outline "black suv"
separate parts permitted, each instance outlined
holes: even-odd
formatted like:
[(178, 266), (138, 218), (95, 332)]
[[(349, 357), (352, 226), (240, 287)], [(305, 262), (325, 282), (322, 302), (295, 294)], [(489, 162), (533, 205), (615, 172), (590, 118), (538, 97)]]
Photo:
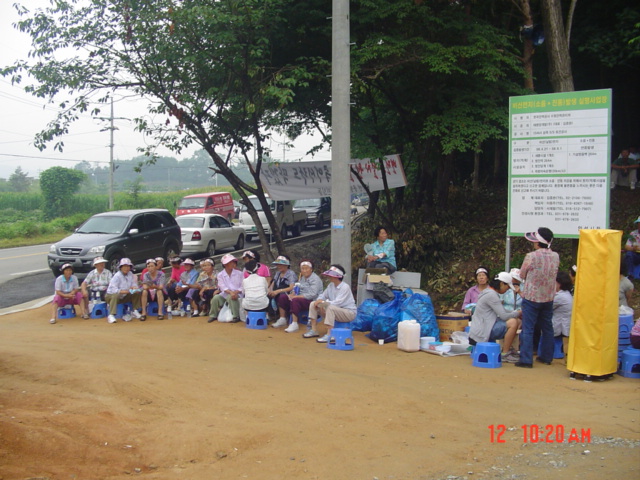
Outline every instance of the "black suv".
[(307, 216), (306, 224), (308, 228), (312, 226), (318, 229), (322, 228), (325, 224), (328, 225), (331, 219), (331, 197), (323, 197), (321, 198), (316, 198), (295, 200), (293, 208), (306, 210)]
[(135, 264), (143, 264), (147, 258), (161, 256), (166, 259), (179, 254), (182, 248), (181, 231), (174, 218), (166, 209), (142, 209), (140, 210), (126, 210), (107, 212), (94, 215), (84, 223), (70, 236), (51, 246), (48, 256), (48, 264), (55, 276), (60, 274), (59, 267), (66, 263), (72, 264), (76, 273), (89, 273), (93, 268), (93, 259), (99, 255), (108, 260), (108, 267), (114, 272), (118, 270), (118, 264), (121, 258), (128, 257)]

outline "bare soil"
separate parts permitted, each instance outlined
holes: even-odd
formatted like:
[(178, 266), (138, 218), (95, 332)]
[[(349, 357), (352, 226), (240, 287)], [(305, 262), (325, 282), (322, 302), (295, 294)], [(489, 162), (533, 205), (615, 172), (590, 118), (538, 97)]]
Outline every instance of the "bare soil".
[[(108, 324), (103, 320), (68, 319), (49, 326), (49, 306), (0, 317), (0, 479), (238, 479), (461, 479), (638, 478), (640, 434), (640, 380), (617, 376), (606, 382), (571, 381), (560, 361), (526, 371), (507, 364), (499, 369), (474, 368), (469, 357), (440, 358), (423, 352), (409, 353), (399, 351), (396, 344), (377, 345), (355, 331), (356, 349), (349, 352), (328, 350), (324, 345), (278, 330), (249, 330), (242, 324), (207, 324), (204, 318), (177, 318), (170, 320)], [(522, 425), (553, 426), (552, 443), (524, 442)], [(566, 435), (554, 436), (561, 427)], [(578, 437), (568, 437), (574, 427)]]

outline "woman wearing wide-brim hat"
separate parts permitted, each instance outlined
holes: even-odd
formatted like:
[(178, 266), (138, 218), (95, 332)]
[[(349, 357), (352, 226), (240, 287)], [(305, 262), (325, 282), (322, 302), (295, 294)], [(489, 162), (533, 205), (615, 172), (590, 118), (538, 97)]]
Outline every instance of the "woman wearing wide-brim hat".
[[(133, 310), (130, 315), (138, 319), (143, 317), (138, 311), (141, 306), (141, 290), (138, 285), (136, 277), (131, 271), (133, 264), (129, 258), (122, 258), (119, 263), (119, 270), (113, 277), (107, 289), (105, 297), (109, 307), (108, 323), (116, 323), (116, 313), (118, 304), (131, 302), (133, 306)], [(128, 315), (124, 315), (122, 320), (129, 321), (132, 320)]]
[(100, 298), (100, 301), (105, 301), (106, 290), (114, 274), (109, 269), (105, 268), (107, 260), (102, 257), (96, 257), (93, 261), (94, 270), (89, 273), (82, 283), (81, 286), (84, 303), (87, 313), (91, 313), (88, 310), (88, 301), (97, 294)]
[(57, 315), (58, 309), (70, 305), (79, 305), (81, 310), (81, 314), (83, 318), (87, 318), (82, 299), (82, 294), (77, 277), (73, 274), (74, 270), (72, 265), (67, 263), (62, 265), (60, 269), (62, 274), (56, 278), (54, 287), (55, 292), (52, 304), (52, 316), (50, 320), (51, 325), (57, 323)]

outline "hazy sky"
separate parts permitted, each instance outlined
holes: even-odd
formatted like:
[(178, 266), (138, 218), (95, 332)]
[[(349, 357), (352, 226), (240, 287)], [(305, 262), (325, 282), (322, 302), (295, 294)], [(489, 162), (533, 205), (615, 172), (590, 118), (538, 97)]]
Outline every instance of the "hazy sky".
[[(55, 152), (51, 146), (41, 152), (33, 146), (34, 135), (45, 127), (55, 114), (55, 105), (48, 105), (45, 101), (24, 93), (21, 86), (12, 86), (9, 79), (0, 77), (0, 172), (0, 178), (8, 178), (19, 166), (31, 176), (37, 177), (39, 172), (53, 166), (72, 168), (79, 161), (86, 160), (103, 166), (109, 163), (110, 131), (101, 131), (110, 124), (107, 120), (93, 119), (87, 114), (72, 126), (69, 134), (62, 138), (65, 144), (64, 152)], [(19, 18), (11, 4), (18, 2), (27, 5), (31, 10), (49, 5), (48, 0), (0, 0), (0, 66), (8, 66), (18, 59), (26, 59), (30, 45), (30, 37), (16, 30), (12, 25)], [(115, 120), (117, 129), (114, 134), (114, 159), (128, 159), (139, 155), (135, 148), (146, 146), (144, 137), (133, 130), (133, 122), (126, 120)], [(132, 118), (144, 114), (146, 110), (144, 101), (121, 100), (114, 104), (114, 117)], [(313, 138), (301, 138), (291, 149), (287, 148), (284, 154), (286, 160), (299, 159), (304, 156), (304, 152), (314, 144)], [(179, 157), (167, 150), (159, 150), (158, 154), (180, 158), (190, 157), (198, 147), (194, 147)], [(275, 139), (271, 145), (274, 158), (282, 158), (283, 148)], [(304, 158), (304, 160), (330, 160), (330, 152), (324, 151), (312, 158)], [(101, 115), (109, 116), (109, 107), (104, 105)]]

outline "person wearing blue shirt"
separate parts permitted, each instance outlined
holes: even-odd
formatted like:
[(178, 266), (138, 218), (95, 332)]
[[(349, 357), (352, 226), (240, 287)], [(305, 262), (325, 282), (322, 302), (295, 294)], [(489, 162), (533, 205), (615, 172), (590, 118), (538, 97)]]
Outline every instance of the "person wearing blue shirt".
[(387, 230), (383, 226), (378, 226), (375, 230), (376, 241), (371, 244), (366, 244), (365, 249), (367, 264), (367, 268), (386, 268), (388, 274), (394, 273), (397, 269), (395, 255), (395, 244), (394, 240), (388, 238)]

